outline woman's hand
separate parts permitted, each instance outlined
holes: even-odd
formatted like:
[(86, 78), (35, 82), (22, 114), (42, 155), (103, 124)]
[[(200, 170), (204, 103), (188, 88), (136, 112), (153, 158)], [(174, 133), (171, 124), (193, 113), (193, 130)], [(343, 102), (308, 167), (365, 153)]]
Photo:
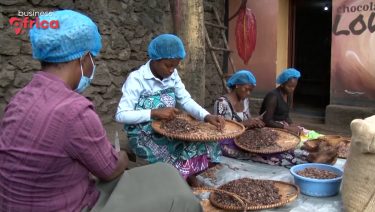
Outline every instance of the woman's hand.
[(205, 115), (204, 121), (209, 123), (217, 127), (217, 129), (221, 130), (224, 129), (225, 125), (225, 121), (222, 117), (213, 115), (207, 115), (206, 117)]
[(159, 119), (170, 120), (175, 118), (177, 114), (179, 114), (182, 112), (176, 108), (168, 107), (165, 108), (152, 109), (151, 112), (151, 118), (155, 119)]
[(285, 129), (299, 136), (302, 132), (302, 129), (296, 126), (291, 125), (287, 126), (284, 125), (284, 129)]
[(261, 128), (265, 126), (265, 123), (259, 118), (252, 118), (247, 120), (246, 120), (243, 122), (241, 123), (247, 128)]

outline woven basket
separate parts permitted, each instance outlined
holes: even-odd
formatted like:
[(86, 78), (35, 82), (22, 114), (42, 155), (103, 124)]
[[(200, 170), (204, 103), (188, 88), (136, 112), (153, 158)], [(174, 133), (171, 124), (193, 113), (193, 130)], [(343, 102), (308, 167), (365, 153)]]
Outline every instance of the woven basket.
[(320, 142), (325, 141), (319, 138), (315, 138), (317, 139), (313, 139), (305, 141), (302, 147), (301, 148), (301, 149), (311, 152), (317, 152), (319, 150), (319, 146)]
[[(194, 188), (193, 189), (193, 193), (197, 193), (212, 192), (223, 193), (227, 194), (231, 196), (239, 202), (242, 206), (243, 207), (239, 207), (241, 211), (247, 212), (247, 208), (246, 201), (245, 201), (239, 196), (231, 192), (214, 188), (196, 187)], [(202, 207), (203, 207), (205, 212), (212, 211), (217, 211), (217, 208), (214, 208), (209, 200), (202, 200), (201, 203)]]
[(337, 135), (327, 135), (319, 138), (325, 141), (331, 145), (332, 146), (336, 146), (341, 142), (342, 138), (341, 136)]
[[(347, 153), (349, 150), (351, 142), (351, 138), (339, 136), (340, 135), (327, 135), (320, 138), (325, 141), (330, 144), (330, 145), (334, 147), (338, 147), (341, 143), (344, 143), (346, 147), (344, 148), (347, 148)], [(342, 153), (343, 152), (338, 151), (338, 157), (346, 159), (347, 157), (347, 155)]]
[(343, 137), (341, 141), (343, 143), (345, 143), (345, 146), (347, 154), (341, 153), (343, 152), (338, 151), (338, 157), (341, 158), (346, 159), (348, 157), (349, 149), (350, 151), (351, 140), (352, 139)]
[[(282, 129), (272, 128), (267, 128), (270, 130), (277, 132), (279, 136), (276, 142), (277, 145), (269, 146), (270, 147), (265, 147), (261, 149), (251, 149), (246, 146), (242, 143), (241, 143), (239, 138), (236, 138), (235, 141), (236, 146), (246, 151), (253, 153), (269, 154), (273, 153), (277, 153), (287, 151), (291, 149), (293, 149), (300, 143), (300, 139), (299, 136), (293, 134), (287, 131)], [(248, 142), (252, 142), (250, 141), (245, 141)]]
[[(246, 210), (259, 210), (273, 208), (280, 207), (285, 205), (295, 200), (298, 196), (299, 192), (299, 188), (295, 185), (288, 183), (280, 181), (266, 180), (260, 180), (263, 181), (268, 181), (273, 182), (275, 186), (279, 189), (279, 195), (281, 195), (281, 198), (279, 202), (273, 204), (263, 205), (251, 206), (247, 200), (239, 195), (235, 194), (236, 195), (242, 199), (246, 204), (247, 205)], [(243, 207), (239, 207), (234, 205), (224, 205), (221, 203), (216, 201), (216, 196), (214, 195), (218, 192), (215, 191), (211, 193), (209, 198), (211, 203), (216, 207), (221, 208), (226, 210), (230, 210), (234, 211), (243, 210)], [(218, 189), (222, 191), (223, 191), (222, 187), (221, 185)], [(247, 178), (237, 179), (236, 181), (239, 181)]]
[(204, 123), (199, 121), (195, 119), (191, 116), (186, 114), (183, 114), (176, 117), (179, 118), (184, 119), (199, 128), (197, 132), (181, 133), (171, 133), (162, 128), (162, 121), (157, 120), (152, 122), (152, 128), (158, 133), (170, 138), (175, 139), (189, 141), (218, 141), (230, 138), (234, 138), (240, 135), (245, 131), (245, 127), (241, 124), (235, 121), (229, 120), (225, 120), (225, 125), (224, 130), (220, 131), (214, 126), (208, 123)]

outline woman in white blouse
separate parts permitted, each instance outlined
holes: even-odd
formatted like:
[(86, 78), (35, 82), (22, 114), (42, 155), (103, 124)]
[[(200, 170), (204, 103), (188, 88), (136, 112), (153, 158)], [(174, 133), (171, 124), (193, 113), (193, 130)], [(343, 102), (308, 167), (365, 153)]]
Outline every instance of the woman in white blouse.
[(195, 174), (208, 168), (209, 162), (219, 162), (220, 149), (216, 143), (206, 142), (186, 142), (174, 140), (155, 133), (151, 126), (152, 119), (172, 119), (180, 111), (175, 108), (177, 104), (182, 109), (198, 119), (211, 123), (220, 129), (224, 127), (225, 119), (210, 114), (192, 99), (181, 80), (176, 68), (179, 64), (186, 54), (181, 39), (174, 35), (170, 34), (163, 34), (158, 36), (149, 43), (148, 51), (149, 61), (138, 69), (130, 73), (122, 88), (123, 95), (118, 106), (116, 117), (117, 121), (123, 123), (128, 135), (130, 146), (132, 150), (135, 154), (151, 163), (159, 162), (160, 161), (169, 163), (178, 169), (183, 177), (190, 183), (194, 185), (196, 183)]

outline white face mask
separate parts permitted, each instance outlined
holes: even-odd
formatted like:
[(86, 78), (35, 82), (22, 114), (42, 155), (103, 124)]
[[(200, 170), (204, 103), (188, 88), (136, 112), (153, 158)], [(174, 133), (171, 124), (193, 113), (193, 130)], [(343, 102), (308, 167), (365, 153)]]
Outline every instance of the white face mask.
[(93, 61), (92, 57), (90, 53), (88, 53), (92, 63), (93, 67), (92, 73), (90, 77), (91, 78), (84, 76), (82, 66), (81, 59), (80, 62), (81, 74), (81, 78), (79, 84), (75, 90), (76, 92), (81, 93), (88, 87), (93, 79), (95, 72), (96, 66)]

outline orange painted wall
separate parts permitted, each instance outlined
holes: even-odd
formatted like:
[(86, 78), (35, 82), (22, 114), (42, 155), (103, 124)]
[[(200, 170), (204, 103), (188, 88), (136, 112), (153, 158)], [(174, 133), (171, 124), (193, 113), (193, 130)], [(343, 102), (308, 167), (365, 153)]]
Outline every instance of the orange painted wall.
[[(228, 41), (230, 49), (233, 50), (232, 57), (237, 69), (247, 69), (252, 71), (256, 77), (257, 81), (257, 86), (252, 95), (261, 97), (266, 93), (275, 87), (277, 51), (277, 34), (278, 0), (248, 0), (247, 5), (252, 11), (255, 16), (257, 24), (257, 33), (255, 50), (248, 64), (246, 66), (239, 56), (236, 48), (235, 29), (237, 17), (231, 20), (228, 24), (229, 26)], [(229, 17), (231, 17), (239, 8), (241, 0), (229, 0)], [(228, 73), (233, 73), (232, 67), (229, 64), (228, 69)]]

